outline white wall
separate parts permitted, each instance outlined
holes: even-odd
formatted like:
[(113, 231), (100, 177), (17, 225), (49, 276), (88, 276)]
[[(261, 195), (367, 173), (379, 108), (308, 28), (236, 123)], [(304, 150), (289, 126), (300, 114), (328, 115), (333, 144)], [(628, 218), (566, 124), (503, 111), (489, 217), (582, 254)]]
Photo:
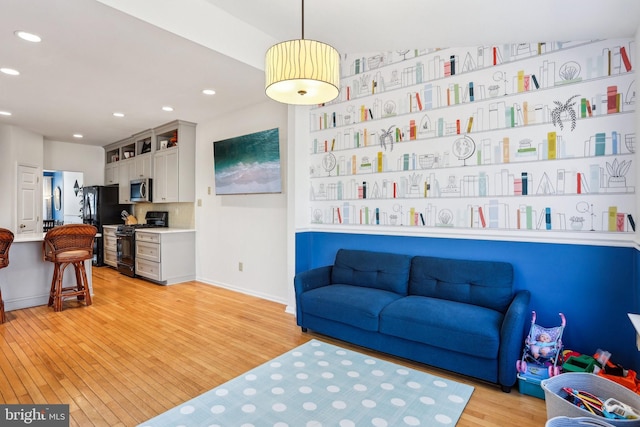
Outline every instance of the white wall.
[[(197, 280), (282, 303), (287, 303), (289, 288), (294, 285), (288, 280), (287, 229), (287, 183), (288, 141), (287, 106), (270, 101), (199, 124), (196, 133), (196, 199), (201, 200), (202, 206), (195, 207), (197, 251)], [(215, 196), (213, 160), (213, 142), (219, 140), (274, 128), (279, 127), (281, 161), (283, 177), (283, 193), (275, 194)], [(243, 272), (238, 269), (239, 262), (243, 262)]]
[[(640, 159), (640, 150), (637, 150), (638, 146), (637, 135), (640, 128), (640, 108), (637, 107), (637, 97), (639, 85), (637, 79), (635, 81), (636, 105), (635, 115), (636, 137), (635, 167), (638, 171), (638, 162)], [(635, 33), (635, 57), (631, 58), (636, 71), (637, 69), (640, 58), (640, 26)], [(640, 227), (636, 229), (635, 240), (636, 249), (640, 249)], [(636, 173), (636, 188), (640, 188), (640, 173)], [(640, 197), (636, 197), (636, 212), (640, 212)]]
[(0, 155), (0, 194), (2, 194), (2, 203), (0, 203), (0, 227), (8, 228), (15, 232), (16, 218), (16, 207), (15, 202), (17, 195), (17, 165), (26, 165), (36, 167), (42, 169), (43, 161), (43, 152), (42, 148), (43, 138), (42, 136), (27, 130), (22, 129), (15, 126), (0, 124), (0, 147), (2, 147), (2, 155)]
[(81, 172), (84, 174), (84, 185), (104, 185), (104, 174), (105, 152), (103, 147), (91, 146), (84, 145), (80, 143), (74, 143), (46, 140), (44, 143), (44, 164), (43, 168), (46, 170), (55, 170)]
[(0, 158), (0, 195), (2, 193), (0, 207), (0, 227), (5, 228), (12, 228), (13, 224), (12, 219), (12, 213), (15, 209), (14, 197), (12, 189), (14, 181), (12, 181), (14, 168), (11, 156), (12, 149), (11, 138), (11, 130), (10, 126), (6, 126), (0, 125), (0, 146), (3, 150), (3, 154)]

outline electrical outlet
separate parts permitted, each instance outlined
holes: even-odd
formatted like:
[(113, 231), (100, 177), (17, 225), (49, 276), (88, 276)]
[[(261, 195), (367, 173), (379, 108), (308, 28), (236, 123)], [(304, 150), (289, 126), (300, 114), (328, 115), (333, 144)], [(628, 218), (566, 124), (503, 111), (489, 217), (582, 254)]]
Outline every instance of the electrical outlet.
[(241, 273), (243, 270), (243, 264), (244, 263), (240, 262), (238, 264), (238, 269)]

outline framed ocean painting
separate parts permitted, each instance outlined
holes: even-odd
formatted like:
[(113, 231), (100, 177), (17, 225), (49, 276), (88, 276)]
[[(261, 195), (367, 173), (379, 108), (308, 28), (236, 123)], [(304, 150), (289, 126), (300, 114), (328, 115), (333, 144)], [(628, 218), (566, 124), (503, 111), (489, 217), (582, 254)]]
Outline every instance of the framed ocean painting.
[(213, 142), (214, 155), (215, 195), (282, 193), (282, 186), (279, 143), (279, 129), (275, 128), (254, 133)]

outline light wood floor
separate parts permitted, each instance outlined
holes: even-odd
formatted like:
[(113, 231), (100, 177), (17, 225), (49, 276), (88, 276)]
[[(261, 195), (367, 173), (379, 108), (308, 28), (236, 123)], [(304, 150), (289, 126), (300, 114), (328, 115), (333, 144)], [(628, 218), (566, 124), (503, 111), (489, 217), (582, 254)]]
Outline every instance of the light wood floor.
[[(93, 268), (94, 305), (82, 308), (72, 301), (65, 302), (65, 310), (57, 313), (45, 306), (7, 312), (8, 322), (0, 326), (0, 403), (70, 404), (71, 426), (134, 426), (243, 373), (313, 338), (325, 341), (474, 386), (475, 390), (458, 424), (463, 427), (492, 426), (542, 427), (547, 419), (544, 401), (512, 391), (508, 394), (501, 392), (498, 387), (407, 361), (386, 356), (311, 333), (304, 335), (296, 325), (294, 316), (285, 313), (283, 305), (196, 282), (163, 287), (121, 275), (111, 268)], [(21, 285), (4, 283), (3, 287)]]

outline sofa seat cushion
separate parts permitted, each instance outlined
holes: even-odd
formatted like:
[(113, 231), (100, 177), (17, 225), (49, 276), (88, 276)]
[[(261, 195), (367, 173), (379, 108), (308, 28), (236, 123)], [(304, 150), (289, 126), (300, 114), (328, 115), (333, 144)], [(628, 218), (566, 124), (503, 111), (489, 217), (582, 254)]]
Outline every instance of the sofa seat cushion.
[(380, 332), (385, 334), (407, 339), (436, 347), (476, 356), (482, 358), (497, 359), (500, 342), (500, 331), (503, 320), (503, 316), (500, 312), (483, 307), (447, 300), (418, 296), (408, 296), (393, 302), (384, 308), (380, 317)]
[(382, 309), (403, 296), (383, 290), (348, 285), (334, 284), (305, 292), (300, 297), (304, 313), (318, 317), (354, 326), (370, 331), (379, 331), (379, 315)]

